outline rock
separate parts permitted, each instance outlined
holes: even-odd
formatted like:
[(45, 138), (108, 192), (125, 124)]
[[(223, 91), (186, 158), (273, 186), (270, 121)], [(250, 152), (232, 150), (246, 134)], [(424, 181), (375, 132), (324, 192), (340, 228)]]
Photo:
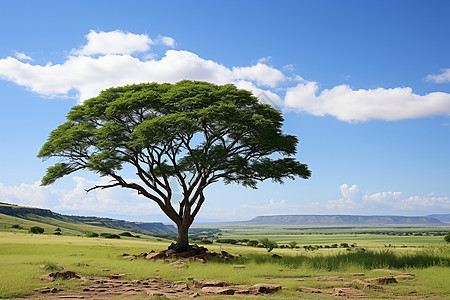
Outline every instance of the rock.
[(282, 287), (280, 285), (274, 284), (254, 284), (256, 285), (252, 285), (252, 288), (256, 290), (257, 292), (262, 293), (272, 293), (281, 290)]
[(218, 287), (222, 287), (234, 285), (232, 283), (218, 280), (210, 279), (197, 279), (193, 278), (192, 281), (192, 286), (196, 288), (211, 287), (211, 286)]
[(165, 259), (166, 257), (164, 253), (165, 252), (160, 252), (156, 253), (150, 253), (144, 258), (149, 259)]
[(397, 283), (397, 280), (392, 276), (386, 276), (384, 277), (374, 278), (366, 279), (363, 281), (370, 282), (377, 282), (379, 284), (386, 284)]
[(382, 287), (378, 285), (372, 284), (368, 282), (358, 279), (356, 279), (352, 281), (352, 283), (356, 283), (362, 285), (363, 287), (363, 289), (382, 289)]
[(202, 288), (201, 291), (205, 293), (209, 293), (225, 295), (233, 295), (235, 294), (235, 290), (231, 288), (222, 287), (212, 286), (206, 286)]
[(351, 288), (334, 288), (334, 296), (338, 296), (350, 298), (366, 298), (367, 296), (367, 294), (357, 289)]
[(177, 260), (179, 261), (176, 261), (172, 263), (169, 264), (170, 266), (178, 268), (187, 268), (189, 267), (186, 263), (181, 260)]
[(72, 271), (66, 270), (61, 270), (63, 271), (52, 272), (41, 276), (41, 279), (46, 280), (53, 281), (60, 278), (65, 280), (69, 279), (74, 278), (80, 279), (81, 277), (79, 275)]
[(307, 293), (327, 293), (323, 290), (309, 287), (300, 287), (296, 289), (298, 290), (296, 291)]

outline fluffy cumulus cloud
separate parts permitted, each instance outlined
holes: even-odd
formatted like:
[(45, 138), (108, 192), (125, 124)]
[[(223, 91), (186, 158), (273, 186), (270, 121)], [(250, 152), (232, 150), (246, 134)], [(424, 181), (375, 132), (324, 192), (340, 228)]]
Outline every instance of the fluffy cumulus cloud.
[(131, 54), (135, 52), (143, 52), (150, 49), (150, 45), (154, 43), (147, 35), (139, 34), (126, 33), (122, 31), (118, 30), (110, 32), (102, 32), (104, 31), (97, 32), (92, 30), (86, 36), (88, 43), (80, 49), (72, 50), (72, 53), (78, 55), (93, 55), (98, 54), (102, 55), (111, 54)]
[(430, 93), (422, 96), (414, 93), (411, 88), (397, 88), (387, 89), (381, 88), (364, 90), (364, 89), (354, 90), (347, 85), (341, 85), (319, 92), (318, 82), (305, 82), (288, 89), (285, 98), (285, 106), (291, 108), (318, 116), (330, 115), (347, 122), (366, 121), (373, 119), (392, 121), (406, 119), (426, 117), (443, 114), (450, 115), (450, 94), (439, 92)]
[(429, 81), (437, 83), (445, 83), (450, 82), (450, 68), (446, 68), (448, 69), (442, 69), (440, 74), (432, 74), (427, 76), (425, 80)]
[[(219, 62), (203, 58), (192, 52), (172, 49), (168, 49), (160, 58), (151, 51), (155, 46), (175, 48), (176, 42), (173, 38), (160, 35), (153, 39), (145, 34), (130, 33), (118, 30), (108, 32), (91, 30), (86, 36), (87, 44), (71, 51), (65, 62), (56, 64), (50, 63), (45, 65), (31, 64), (32, 58), (22, 53), (16, 52), (16, 56), (0, 59), (0, 77), (25, 87), (38, 94), (50, 97), (71, 97), (75, 95), (80, 102), (97, 95), (101, 91), (110, 87), (145, 82), (175, 82), (186, 79), (207, 81), (218, 84), (232, 83), (253, 92), (262, 102), (272, 104), (280, 108), (284, 108), (319, 116), (331, 115), (340, 120), (348, 122), (366, 121), (374, 119), (390, 121), (413, 118), (450, 114), (450, 94), (437, 92), (421, 95), (415, 94), (409, 87), (395, 88), (361, 89), (355, 90), (346, 85), (342, 85), (320, 91), (318, 82), (307, 81), (297, 74), (286, 76), (282, 70), (292, 73), (295, 69), (293, 65), (287, 65), (280, 70), (268, 64), (271, 56), (259, 59), (255, 65), (226, 67)], [(444, 69), (442, 74), (427, 76), (428, 80), (439, 82), (449, 82), (449, 69)]]

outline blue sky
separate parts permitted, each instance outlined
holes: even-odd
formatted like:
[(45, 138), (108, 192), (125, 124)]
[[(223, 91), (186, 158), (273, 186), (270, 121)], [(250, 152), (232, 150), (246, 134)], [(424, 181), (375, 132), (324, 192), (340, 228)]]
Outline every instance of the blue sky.
[(264, 181), (256, 190), (218, 183), (208, 188), (206, 201), (199, 216), (203, 220), (245, 220), (258, 215), (293, 214), (425, 215), (435, 213), (450, 213), (450, 100), (450, 3), (446, 1), (118, 1), (17, 1), (2, 1), (0, 13), (0, 201), (47, 208), (63, 213), (119, 217), (131, 220), (151, 221), (164, 219), (155, 205), (129, 191), (117, 189), (87, 193), (83, 190), (104, 179), (88, 173), (77, 173), (50, 186), (40, 188), (39, 181), (52, 161), (43, 162), (35, 156), (51, 131), (63, 122), (71, 107), (109, 87), (139, 82), (176, 82), (183, 79), (204, 80), (219, 84), (230, 83), (250, 90), (264, 102), (274, 104), (285, 116), (285, 132), (299, 136), (300, 141), (297, 158), (312, 169), (312, 179), (289, 181), (282, 185)]

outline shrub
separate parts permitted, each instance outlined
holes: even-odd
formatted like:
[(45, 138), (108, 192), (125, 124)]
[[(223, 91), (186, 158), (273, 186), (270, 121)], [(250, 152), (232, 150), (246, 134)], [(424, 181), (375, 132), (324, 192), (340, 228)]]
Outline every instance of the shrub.
[(238, 242), (237, 240), (231, 239), (217, 239), (216, 242), (219, 243), (233, 244), (237, 244)]
[(450, 232), (449, 232), (444, 236), (444, 240), (448, 243), (450, 243)]
[(120, 236), (133, 237), (133, 235), (129, 232), (123, 232), (119, 234)]
[(259, 240), (259, 241), (264, 248), (269, 252), (271, 252), (273, 249), (278, 247), (277, 243), (268, 239), (269, 238), (263, 238)]
[(96, 237), (100, 236), (96, 233), (91, 231), (88, 231), (85, 233), (86, 237), (92, 238), (90, 237)]
[(44, 228), (38, 227), (39, 226), (34, 226), (29, 229), (29, 233), (38, 234), (42, 234), (44, 232)]
[(54, 230), (57, 232), (61, 232), (61, 229), (59, 227)]
[(297, 242), (293, 241), (289, 242), (288, 246), (292, 249), (293, 249), (297, 246)]
[(199, 241), (199, 243), (204, 244), (213, 244), (213, 241), (207, 239), (203, 239)]
[(12, 224), (11, 228), (18, 229), (23, 229), (23, 227), (17, 224), (13, 225)]
[(61, 232), (57, 231), (52, 234), (56, 235), (62, 235)]
[(255, 240), (251, 240), (247, 242), (247, 246), (255, 247), (257, 246), (259, 242)]
[(100, 233), (100, 236), (105, 238), (112, 239), (120, 239), (120, 236), (116, 234), (106, 233)]

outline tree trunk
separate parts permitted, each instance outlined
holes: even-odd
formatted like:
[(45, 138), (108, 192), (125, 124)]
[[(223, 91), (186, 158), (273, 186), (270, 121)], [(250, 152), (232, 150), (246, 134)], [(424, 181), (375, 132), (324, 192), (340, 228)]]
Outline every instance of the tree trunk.
[(182, 224), (178, 226), (178, 233), (177, 242), (175, 245), (172, 249), (173, 249), (178, 252), (183, 252), (191, 250), (191, 246), (189, 244), (189, 239), (188, 234), (189, 226), (183, 222)]

